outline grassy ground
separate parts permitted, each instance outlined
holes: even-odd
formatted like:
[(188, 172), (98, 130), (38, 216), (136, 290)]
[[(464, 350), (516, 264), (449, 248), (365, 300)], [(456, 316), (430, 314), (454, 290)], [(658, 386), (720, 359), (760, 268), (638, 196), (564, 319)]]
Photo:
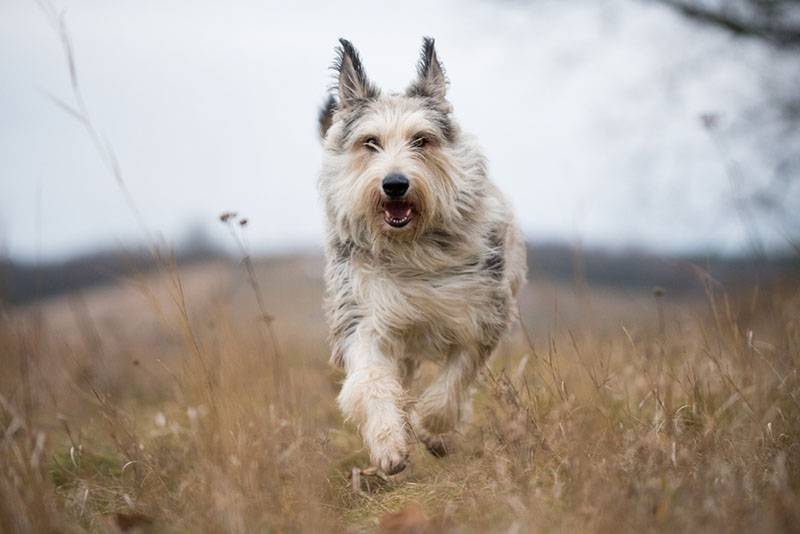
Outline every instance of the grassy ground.
[(522, 296), (521, 308), (530, 343), (519, 326), (479, 380), (473, 419), (452, 455), (438, 461), (416, 445), (410, 468), (389, 480), (371, 472), (355, 429), (341, 420), (334, 403), (340, 377), (328, 367), (321, 299), (320, 262), (315, 258), (294, 258), (257, 264), (252, 281), (240, 266), (217, 263), (120, 281), (118, 287), (93, 290), (28, 307), (3, 310), (0, 325), (3, 372), (0, 376), (0, 531), (225, 531), (531, 531), (789, 531), (800, 525), (800, 290), (797, 281), (741, 289), (730, 296), (711, 281), (705, 298), (571, 289), (536, 280)]

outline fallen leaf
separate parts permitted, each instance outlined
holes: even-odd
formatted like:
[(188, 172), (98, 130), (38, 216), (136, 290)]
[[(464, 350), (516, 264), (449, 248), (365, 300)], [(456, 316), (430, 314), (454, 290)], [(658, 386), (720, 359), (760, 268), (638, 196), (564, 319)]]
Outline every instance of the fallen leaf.
[(433, 524), (421, 508), (417, 505), (410, 505), (396, 512), (388, 512), (382, 515), (379, 520), (379, 527), (381, 532), (396, 534), (426, 534), (434, 532)]

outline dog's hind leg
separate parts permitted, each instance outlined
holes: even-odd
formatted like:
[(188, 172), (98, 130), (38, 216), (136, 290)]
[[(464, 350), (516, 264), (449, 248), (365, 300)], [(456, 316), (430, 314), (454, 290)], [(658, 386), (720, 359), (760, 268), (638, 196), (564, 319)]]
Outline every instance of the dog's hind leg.
[(406, 467), (408, 452), (405, 414), (402, 409), (404, 390), (401, 383), (401, 371), (397, 361), (382, 354), (377, 346), (367, 334), (356, 337), (345, 353), (344, 361), (347, 375), (338, 398), (338, 403), (345, 416), (357, 424), (370, 453), (372, 463), (390, 475), (399, 472)]
[(415, 358), (405, 358), (400, 361), (400, 365), (403, 388), (407, 391), (410, 389), (412, 384), (418, 373), (419, 365), (419, 361)]
[(479, 360), (466, 351), (451, 355), (436, 378), (420, 397), (415, 405), (411, 415), (412, 426), (417, 436), (434, 456), (445, 456), (449, 451), (447, 436), (470, 413), (471, 385), (477, 373)]

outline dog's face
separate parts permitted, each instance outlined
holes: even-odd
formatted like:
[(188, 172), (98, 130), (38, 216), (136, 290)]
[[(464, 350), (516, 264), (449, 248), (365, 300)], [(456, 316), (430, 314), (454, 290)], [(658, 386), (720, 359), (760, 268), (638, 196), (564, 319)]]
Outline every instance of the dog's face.
[(349, 236), (374, 242), (381, 239), (412, 240), (436, 224), (445, 223), (455, 209), (458, 191), (464, 187), (459, 167), (459, 132), (451, 116), (451, 107), (445, 97), (447, 81), (435, 52), (433, 39), (425, 39), (416, 79), (403, 94), (384, 94), (368, 80), (357, 52), (348, 41), (342, 40), (336, 67), (338, 74), (338, 98), (331, 96), (319, 117), (320, 132), (325, 148), (321, 187), (329, 215), (336, 225)]

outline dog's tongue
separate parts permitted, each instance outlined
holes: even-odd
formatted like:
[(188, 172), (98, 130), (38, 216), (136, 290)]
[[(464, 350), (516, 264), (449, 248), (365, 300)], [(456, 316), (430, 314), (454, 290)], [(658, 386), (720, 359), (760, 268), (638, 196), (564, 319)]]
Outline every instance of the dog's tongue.
[(409, 216), (412, 208), (410, 204), (405, 202), (398, 202), (389, 202), (385, 203), (384, 208), (385, 212), (390, 218), (395, 219), (404, 219)]

